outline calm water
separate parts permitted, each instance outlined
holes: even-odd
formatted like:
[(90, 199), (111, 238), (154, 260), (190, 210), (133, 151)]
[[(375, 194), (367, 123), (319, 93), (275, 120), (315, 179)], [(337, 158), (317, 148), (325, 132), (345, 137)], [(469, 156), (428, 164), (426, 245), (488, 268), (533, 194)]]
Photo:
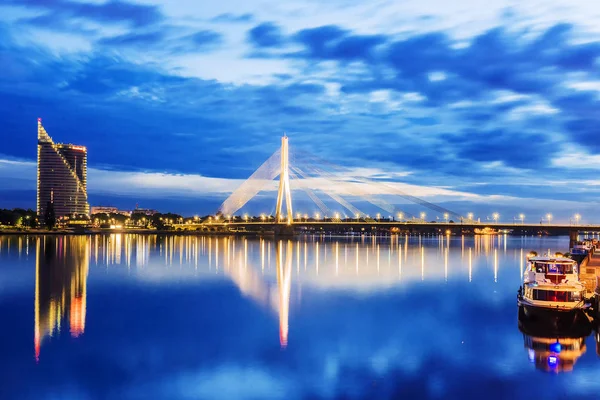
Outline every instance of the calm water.
[(405, 237), (353, 239), (313, 237), (277, 242), (273, 240), (117, 234), (87, 237), (0, 236), (0, 352), (1, 356), (0, 399), (259, 399), (488, 398), (555, 399), (581, 395), (600, 399), (600, 360), (597, 354), (596, 334), (564, 341), (559, 366), (549, 368), (543, 338), (524, 335), (518, 328), (516, 298), (527, 251), (566, 251), (569, 238), (465, 237)]

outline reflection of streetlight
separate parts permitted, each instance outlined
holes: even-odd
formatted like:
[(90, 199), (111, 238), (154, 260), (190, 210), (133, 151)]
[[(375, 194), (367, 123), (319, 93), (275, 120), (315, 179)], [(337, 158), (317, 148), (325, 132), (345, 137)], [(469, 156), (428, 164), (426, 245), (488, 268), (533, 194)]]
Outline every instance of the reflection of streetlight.
[(552, 219), (552, 214), (548, 213), (546, 216), (548, 221), (548, 224), (550, 224)]
[(522, 212), (520, 215), (519, 213), (519, 219), (521, 220), (521, 224), (524, 224), (524, 220), (525, 216)]
[(494, 214), (493, 212), (493, 218), (496, 223), (497, 223), (499, 219), (499, 215), (496, 211)]
[(579, 221), (581, 217), (580, 214), (576, 213), (578, 214), (575, 214), (575, 218), (576, 224), (579, 224)]

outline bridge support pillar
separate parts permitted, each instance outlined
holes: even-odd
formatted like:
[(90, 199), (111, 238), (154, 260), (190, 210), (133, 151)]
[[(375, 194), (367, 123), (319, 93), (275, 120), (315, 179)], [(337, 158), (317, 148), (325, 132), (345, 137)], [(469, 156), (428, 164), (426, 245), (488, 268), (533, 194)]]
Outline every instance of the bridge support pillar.
[(569, 249), (573, 248), (576, 243), (578, 242), (579, 233), (577, 230), (573, 230), (569, 232)]
[(276, 207), (276, 213), (275, 217), (277, 222), (281, 222), (283, 217), (282, 210), (284, 196), (285, 198), (287, 213), (287, 224), (292, 224), (293, 220), (292, 204), (289, 179), (289, 162), (288, 139), (287, 135), (282, 137), (281, 152), (281, 168), (279, 180), (279, 186)]

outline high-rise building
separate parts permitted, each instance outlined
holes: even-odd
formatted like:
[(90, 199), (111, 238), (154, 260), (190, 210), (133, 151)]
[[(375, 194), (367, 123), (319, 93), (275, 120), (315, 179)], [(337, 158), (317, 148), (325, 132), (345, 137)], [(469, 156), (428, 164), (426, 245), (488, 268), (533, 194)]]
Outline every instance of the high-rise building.
[(44, 217), (48, 204), (52, 203), (56, 217), (78, 214), (84, 214), (89, 215), (89, 206), (87, 196), (87, 151), (85, 147), (71, 144), (55, 144), (42, 125), (41, 119), (38, 119), (38, 152), (37, 175), (37, 208), (38, 216)]

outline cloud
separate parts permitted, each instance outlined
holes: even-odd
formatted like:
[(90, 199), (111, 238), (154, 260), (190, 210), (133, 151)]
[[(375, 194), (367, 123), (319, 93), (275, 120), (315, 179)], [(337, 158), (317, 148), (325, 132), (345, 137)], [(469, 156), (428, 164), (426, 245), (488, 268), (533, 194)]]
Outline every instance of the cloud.
[(250, 13), (239, 14), (227, 13), (222, 13), (211, 19), (211, 22), (220, 23), (248, 23), (254, 21), (254, 15)]
[(119, 0), (111, 0), (101, 3), (95, 3), (67, 0), (7, 0), (4, 4), (13, 4), (22, 7), (26, 7), (45, 10), (49, 11), (48, 18), (52, 17), (58, 19), (81, 18), (100, 23), (125, 23), (135, 27), (147, 26), (158, 23), (165, 19), (158, 6), (145, 5)]
[(139, 32), (132, 32), (116, 36), (103, 38), (97, 43), (112, 49), (122, 48), (133, 49), (146, 52), (150, 51), (182, 54), (186, 54), (200, 52), (206, 52), (215, 49), (217, 45), (222, 42), (223, 37), (220, 33), (209, 30), (202, 30), (189, 34), (182, 34), (170, 33), (164, 29), (159, 31)]
[(259, 48), (269, 48), (280, 47), (285, 41), (281, 30), (279, 26), (271, 22), (264, 22), (254, 27), (248, 31), (247, 37), (249, 42), (253, 45)]

